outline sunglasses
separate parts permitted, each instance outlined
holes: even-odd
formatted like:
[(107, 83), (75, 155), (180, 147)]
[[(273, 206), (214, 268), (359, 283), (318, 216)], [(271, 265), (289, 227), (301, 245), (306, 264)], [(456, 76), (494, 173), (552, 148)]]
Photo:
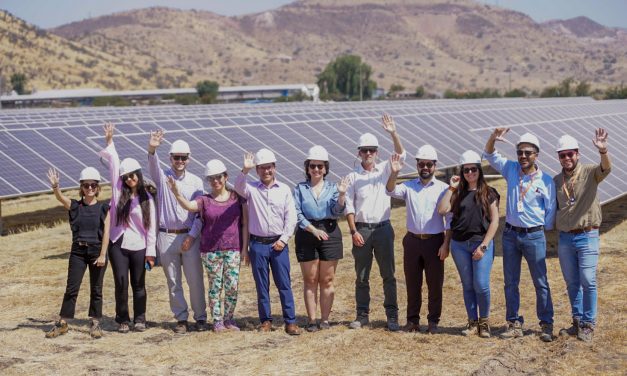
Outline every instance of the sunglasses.
[(377, 148), (360, 148), (360, 152), (366, 154), (366, 153), (370, 153), (373, 154), (377, 152)]
[(479, 170), (478, 169), (477, 167), (470, 167), (468, 168), (463, 168), (463, 173), (466, 174), (471, 173), (475, 173)]
[(529, 157), (534, 154), (538, 154), (534, 151), (528, 150), (517, 150), (516, 152), (517, 156), (522, 156), (524, 154), (525, 157)]
[(87, 189), (96, 189), (98, 187), (98, 183), (82, 183), (81, 186), (82, 188)]
[(129, 174), (122, 175), (122, 180), (125, 181), (131, 179), (133, 179), (136, 175), (136, 173), (134, 172), (130, 172), (132, 173), (127, 173)]
[(426, 168), (431, 169), (435, 164), (432, 162), (419, 162), (418, 165), (419, 168), (422, 169)]
[(188, 156), (172, 155), (171, 158), (175, 161), (186, 161), (188, 160)]
[(576, 153), (572, 151), (568, 151), (566, 152), (562, 152), (558, 153), (559, 159), (572, 158), (575, 154)]
[(222, 178), (223, 174), (217, 174), (215, 175), (207, 176), (207, 179), (210, 181), (220, 180)]
[(323, 165), (325, 164), (309, 164), (309, 168), (313, 170), (317, 169), (319, 170), (323, 170), (325, 166)]

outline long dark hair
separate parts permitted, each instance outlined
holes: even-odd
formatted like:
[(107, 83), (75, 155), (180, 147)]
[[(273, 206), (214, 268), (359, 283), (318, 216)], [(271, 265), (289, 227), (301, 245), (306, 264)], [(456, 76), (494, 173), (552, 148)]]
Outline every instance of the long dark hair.
[[(308, 158), (304, 163), (305, 174), (308, 182), (311, 181), (311, 176), (308, 170), (309, 168), (310, 161)], [(325, 172), (323, 176), (323, 179), (326, 178), (326, 177), (330, 171), (329, 168), (329, 162), (327, 161), (323, 161), (323, 163), (325, 167)]]
[[(485, 180), (483, 172), (480, 164), (474, 164), (478, 169), (479, 176), (477, 182), (477, 189), (474, 197), (475, 201), (483, 210), (483, 216), (489, 219), (490, 207), (490, 199), (494, 197), (493, 188), (490, 187)], [(459, 217), (460, 213), (461, 201), (469, 193), (469, 185), (463, 173), (463, 165), (460, 168), (460, 182), (457, 190), (453, 194), (451, 198), (451, 210), (455, 217)]]
[[(132, 172), (136, 175), (138, 180), (137, 191), (138, 196), (142, 213), (142, 218), (145, 231), (150, 227), (150, 210), (149, 195), (146, 188), (141, 170), (137, 170)], [(131, 198), (132, 192), (124, 180), (122, 187), (121, 195), (118, 202), (117, 208), (116, 219), (118, 224), (123, 223), (127, 225), (129, 224), (129, 219), (131, 207)]]

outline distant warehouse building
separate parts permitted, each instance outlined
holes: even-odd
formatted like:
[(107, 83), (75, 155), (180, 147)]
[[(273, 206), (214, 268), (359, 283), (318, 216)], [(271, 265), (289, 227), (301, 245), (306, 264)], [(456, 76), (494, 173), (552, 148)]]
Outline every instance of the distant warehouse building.
[[(172, 103), (175, 97), (198, 94), (195, 88), (178, 88), (172, 89), (136, 90), (118, 91), (105, 91), (97, 89), (53, 90), (36, 92), (32, 94), (22, 95), (15, 94), (0, 96), (0, 105), (4, 107), (20, 107), (54, 105), (58, 106), (77, 105), (91, 105), (99, 98), (123, 99), (135, 104), (140, 103)], [(268, 85), (219, 87), (218, 102), (236, 102), (252, 100), (271, 100), (281, 97), (287, 97), (295, 95), (303, 95), (315, 101), (319, 100), (319, 87), (315, 84), (291, 84), (287, 85)]]

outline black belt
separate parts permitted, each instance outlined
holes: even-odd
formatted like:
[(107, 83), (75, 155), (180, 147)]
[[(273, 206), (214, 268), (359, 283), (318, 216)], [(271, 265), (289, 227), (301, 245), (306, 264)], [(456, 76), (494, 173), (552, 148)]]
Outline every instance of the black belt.
[(321, 220), (310, 220), (310, 223), (315, 227), (329, 227), (337, 225), (337, 221), (334, 219), (325, 219)]
[(85, 241), (76, 241), (75, 244), (80, 247), (100, 246), (101, 246), (101, 243), (89, 243)]
[(570, 230), (566, 232), (573, 234), (580, 234), (585, 232), (589, 232), (593, 230), (598, 230), (599, 228), (599, 226), (588, 226), (583, 228)]
[(429, 239), (438, 236), (443, 235), (443, 233), (429, 234), (418, 234), (410, 232), (408, 232), (409, 234), (415, 238), (423, 240)]
[(253, 234), (250, 234), (250, 240), (253, 241), (264, 244), (272, 244), (280, 239), (280, 235), (267, 237), (258, 236)]
[(159, 228), (159, 230), (160, 232), (176, 234), (185, 234), (189, 232), (191, 230), (187, 228), (179, 229), (173, 229)]
[(390, 220), (386, 220), (378, 223), (372, 223), (356, 222), (355, 225), (357, 229), (364, 228), (372, 229), (376, 229), (390, 224)]
[(531, 233), (543, 230), (545, 226), (541, 225), (527, 228), (514, 226), (506, 222), (505, 227), (519, 233)]

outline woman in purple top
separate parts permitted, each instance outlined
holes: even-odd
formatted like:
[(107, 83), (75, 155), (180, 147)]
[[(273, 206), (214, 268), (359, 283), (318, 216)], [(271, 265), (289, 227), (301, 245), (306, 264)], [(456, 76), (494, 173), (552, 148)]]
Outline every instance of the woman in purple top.
[[(240, 261), (242, 257), (246, 265), (249, 265), (248, 252), (248, 220), (245, 200), (233, 191), (227, 189), (226, 183), (228, 179), (226, 168), (221, 161), (214, 159), (207, 163), (205, 172), (208, 182), (212, 189), (210, 194), (197, 197), (194, 201), (190, 201), (183, 197), (177, 187), (176, 182), (172, 177), (168, 177), (168, 184), (180, 205), (191, 212), (199, 212), (203, 224), (201, 232), (200, 252), (202, 261), (207, 271), (209, 283), (208, 297), (210, 310), (214, 319), (213, 329), (216, 333), (225, 330), (240, 330), (234, 321), (233, 316), (237, 301)], [(222, 314), (220, 296), (224, 289), (224, 314)]]

